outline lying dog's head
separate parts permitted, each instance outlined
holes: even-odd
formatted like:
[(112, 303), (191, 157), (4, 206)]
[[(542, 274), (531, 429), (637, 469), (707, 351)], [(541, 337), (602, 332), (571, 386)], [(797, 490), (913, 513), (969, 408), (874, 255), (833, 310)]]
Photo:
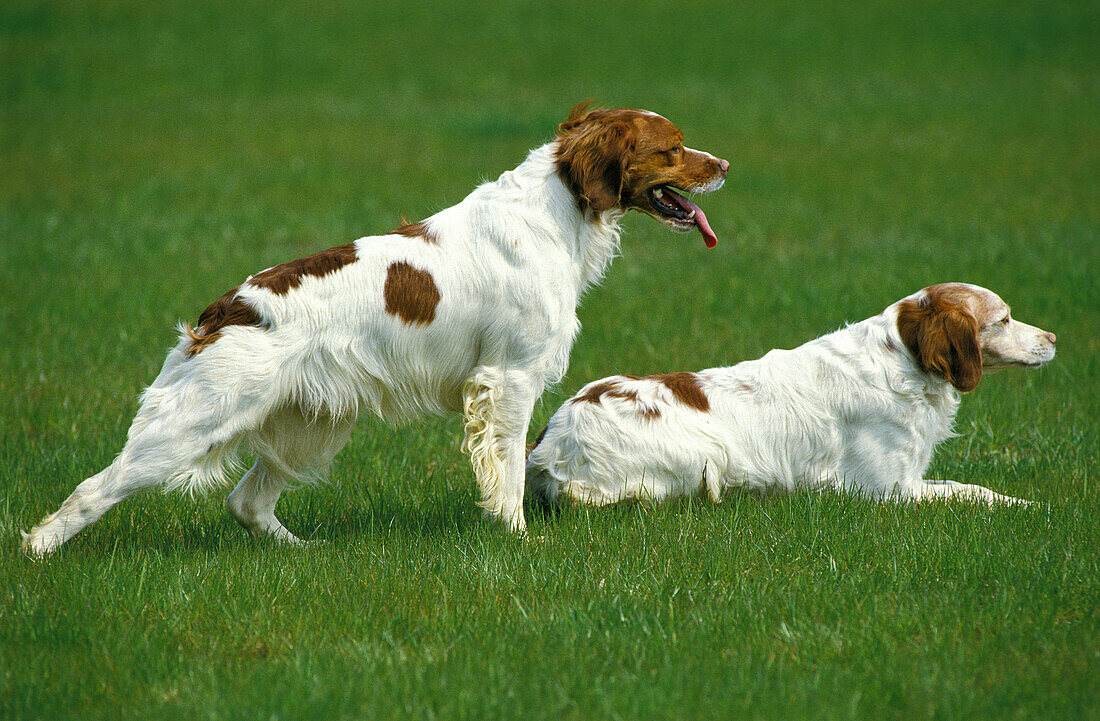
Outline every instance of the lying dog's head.
[(574, 107), (568, 118), (558, 128), (556, 159), (560, 175), (576, 197), (582, 210), (598, 213), (613, 209), (638, 210), (656, 218), (675, 231), (699, 230), (709, 248), (717, 243), (703, 210), (676, 191), (707, 193), (722, 187), (730, 164), (710, 154), (684, 147), (681, 132), (665, 118), (647, 111), (628, 109), (588, 110), (588, 102)]
[(968, 392), (977, 386), (983, 371), (1009, 367), (1037, 367), (1054, 358), (1056, 338), (1054, 334), (1012, 319), (1009, 306), (993, 292), (975, 285), (959, 283), (945, 283), (932, 286), (898, 303), (897, 326), (900, 337), (923, 370), (939, 374), (961, 391)]

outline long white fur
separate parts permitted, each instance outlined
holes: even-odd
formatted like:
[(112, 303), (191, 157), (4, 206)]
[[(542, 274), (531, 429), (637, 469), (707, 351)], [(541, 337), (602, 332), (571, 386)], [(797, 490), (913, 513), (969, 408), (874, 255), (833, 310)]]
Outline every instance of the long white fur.
[[(367, 410), (395, 423), (449, 411), (465, 411), (467, 440), (486, 509), (518, 533), (526, 528), (522, 511), (524, 443), (532, 408), (546, 384), (562, 378), (579, 324), (574, 311), (584, 290), (599, 280), (618, 248), (620, 209), (593, 215), (580, 212), (574, 195), (560, 179), (554, 163), (555, 141), (532, 151), (519, 167), (478, 188), (462, 201), (423, 221), (438, 243), (393, 234), (356, 240), (357, 260), (323, 277), (304, 276), (301, 285), (282, 295), (244, 283), (238, 295), (255, 308), (268, 327), (227, 326), (216, 341), (189, 357), (190, 338), (185, 332), (144, 394), (123, 450), (109, 467), (81, 483), (57, 511), (24, 536), (24, 549), (36, 555), (48, 554), (124, 498), (151, 487), (200, 491), (226, 482), (225, 468), (245, 449), (257, 454), (256, 462), (227, 500), (229, 510), (247, 529), (293, 542), (297, 540), (273, 515), (282, 488), (322, 471), (347, 440), (359, 412)], [(398, 260), (430, 273), (441, 295), (432, 323), (413, 326), (384, 311), (383, 287), (389, 265)]]
[[(530, 453), (527, 464), (528, 491), (551, 500), (566, 499), (597, 505), (638, 498), (660, 499), (701, 493), (717, 501), (723, 492), (736, 487), (761, 491), (808, 489), (842, 489), (874, 499), (925, 499), (956, 496), (993, 502), (1021, 502), (978, 485), (923, 479), (936, 445), (949, 437), (961, 396), (943, 377), (922, 370), (899, 336), (896, 324), (900, 300), (878, 316), (850, 325), (791, 350), (773, 350), (760, 359), (698, 372), (697, 377), (711, 408), (702, 412), (679, 402), (659, 380), (615, 376), (588, 384), (552, 416), (540, 442)], [(1038, 365), (1054, 356), (1054, 335), (1014, 320), (998, 338), (996, 350), (1003, 365)], [(597, 403), (581, 400), (592, 386), (612, 382), (621, 393), (603, 395)], [(974, 293), (993, 293), (972, 285)], [(923, 290), (909, 298), (922, 299)]]

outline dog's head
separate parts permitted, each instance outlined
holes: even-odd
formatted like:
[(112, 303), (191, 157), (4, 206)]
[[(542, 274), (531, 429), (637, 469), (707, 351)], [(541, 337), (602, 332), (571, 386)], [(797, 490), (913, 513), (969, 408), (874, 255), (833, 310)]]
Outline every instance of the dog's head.
[(576, 197), (582, 210), (598, 213), (614, 209), (641, 211), (657, 219), (675, 231), (699, 230), (709, 248), (716, 244), (716, 238), (703, 211), (679, 192), (705, 193), (717, 190), (725, 181), (729, 163), (708, 153), (694, 150), (683, 146), (682, 134), (671, 122), (651, 112), (631, 109), (589, 110), (587, 102), (574, 107), (568, 118), (558, 128), (556, 158), (559, 173)]
[(1020, 322), (1011, 317), (1009, 306), (993, 292), (975, 285), (959, 283), (945, 283), (926, 288), (914, 295), (899, 302), (897, 312), (897, 330), (906, 347), (923, 370), (940, 375), (961, 391), (968, 392), (977, 386), (983, 371), (1011, 367), (1038, 367), (1054, 358), (1056, 338), (1054, 334)]

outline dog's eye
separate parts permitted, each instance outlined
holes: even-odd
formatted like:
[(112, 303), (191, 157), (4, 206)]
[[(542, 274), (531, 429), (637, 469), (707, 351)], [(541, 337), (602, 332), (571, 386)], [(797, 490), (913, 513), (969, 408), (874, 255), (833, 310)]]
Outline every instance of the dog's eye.
[(1010, 321), (1010, 316), (1006, 315), (1000, 322), (1001, 325), (1008, 325)]

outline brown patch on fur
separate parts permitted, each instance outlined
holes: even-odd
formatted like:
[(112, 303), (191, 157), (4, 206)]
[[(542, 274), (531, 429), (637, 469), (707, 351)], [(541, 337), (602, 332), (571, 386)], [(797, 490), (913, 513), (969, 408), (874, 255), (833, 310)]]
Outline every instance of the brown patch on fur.
[(277, 295), (282, 295), (299, 286), (305, 276), (323, 277), (357, 260), (355, 243), (350, 243), (333, 248), (299, 259), (278, 265), (252, 277), (246, 282), (251, 286), (266, 289)]
[(702, 412), (707, 412), (710, 408), (709, 400), (703, 391), (697, 374), (690, 372), (677, 372), (673, 373), (655, 375), (646, 377), (661, 382), (670, 390), (675, 398), (682, 404)]
[[(676, 400), (687, 406), (703, 412), (709, 411), (709, 401), (702, 389), (697, 374), (690, 372), (675, 372), (667, 374), (656, 374), (643, 377), (631, 376), (624, 376), (633, 380), (652, 380), (664, 384), (672, 393)], [(743, 389), (751, 392), (751, 388), (743, 384)]]
[(978, 336), (979, 324), (968, 308), (970, 294), (960, 294), (954, 286), (934, 286), (927, 289), (925, 297), (918, 301), (908, 300), (900, 303), (897, 320), (897, 329), (902, 340), (924, 371), (937, 373), (962, 392), (969, 392), (977, 386), (982, 374), (981, 351)]
[(394, 261), (388, 268), (383, 290), (386, 312), (399, 318), (408, 324), (423, 325), (429, 324), (434, 320), (436, 308), (440, 300), (441, 296), (432, 276), (428, 271), (418, 269), (403, 261)]
[[(277, 295), (282, 295), (299, 286), (304, 276), (321, 277), (357, 260), (355, 244), (350, 243), (303, 258), (276, 266), (261, 272), (246, 281), (249, 286), (267, 289)], [(253, 307), (237, 296), (238, 288), (234, 288), (210, 305), (200, 314), (196, 327), (185, 329), (192, 342), (187, 351), (188, 356), (194, 356), (213, 343), (221, 336), (222, 329), (234, 325), (265, 327), (266, 324)]]
[[(676, 400), (687, 406), (703, 412), (709, 411), (709, 401), (703, 391), (697, 374), (690, 372), (673, 372), (675, 373), (649, 375), (644, 377), (630, 376), (624, 376), (633, 380), (651, 380), (659, 382), (666, 386), (672, 393)], [(751, 388), (742, 384), (744, 390), (751, 392)]]
[(427, 227), (423, 221), (409, 223), (402, 217), (400, 226), (390, 232), (389, 234), (395, 234), (410, 238), (420, 238), (425, 242), (431, 244), (438, 244), (439, 240), (437, 235)]
[(616, 398), (628, 401), (638, 406), (637, 414), (644, 420), (653, 420), (661, 416), (659, 408), (648, 406), (641, 402), (635, 390), (622, 388), (613, 381), (604, 381), (591, 386), (584, 394), (571, 399), (571, 403), (587, 402), (600, 404), (602, 397)]
[(621, 392), (617, 391), (617, 385), (612, 382), (605, 381), (589, 386), (585, 394), (576, 396), (570, 400), (574, 404), (582, 402), (599, 403), (602, 396), (608, 393), (617, 393), (611, 397), (622, 397)]
[(234, 325), (262, 327), (266, 325), (254, 308), (236, 296), (238, 288), (233, 288), (205, 309), (200, 315), (195, 329), (189, 326), (185, 329), (192, 342), (186, 352), (188, 356), (194, 356), (213, 343), (221, 336), (222, 329)]

